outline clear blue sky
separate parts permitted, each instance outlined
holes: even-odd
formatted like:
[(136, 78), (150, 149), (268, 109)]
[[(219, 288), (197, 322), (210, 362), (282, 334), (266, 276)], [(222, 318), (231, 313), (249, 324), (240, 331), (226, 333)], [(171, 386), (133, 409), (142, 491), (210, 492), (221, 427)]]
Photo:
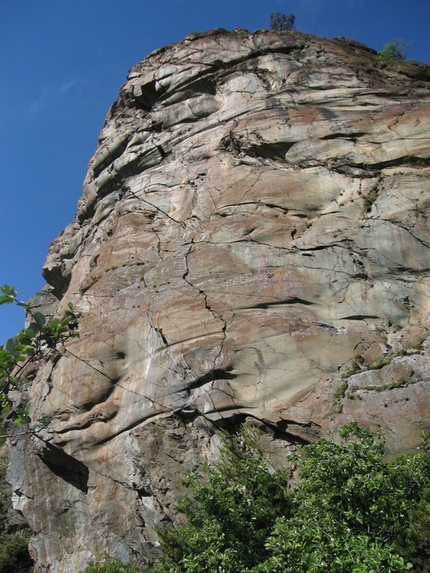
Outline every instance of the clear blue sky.
[[(240, 27), (253, 31), (259, 28), (269, 28), (270, 12), (295, 13), (297, 30), (327, 37), (343, 36), (353, 38), (378, 50), (389, 40), (400, 38), (412, 43), (407, 50), (408, 57), (423, 62), (430, 62), (430, 0), (218, 0), (209, 2), (205, 0), (0, 0), (0, 110), (1, 141), (0, 158), (0, 284), (16, 284), (20, 298), (27, 300), (44, 285), (41, 272), (49, 244), (73, 218), (88, 163), (94, 151), (104, 119), (131, 67), (156, 48), (180, 40), (192, 31), (201, 31), (217, 27), (229, 29)], [(23, 310), (2, 306), (0, 310), (0, 344), (23, 326)]]

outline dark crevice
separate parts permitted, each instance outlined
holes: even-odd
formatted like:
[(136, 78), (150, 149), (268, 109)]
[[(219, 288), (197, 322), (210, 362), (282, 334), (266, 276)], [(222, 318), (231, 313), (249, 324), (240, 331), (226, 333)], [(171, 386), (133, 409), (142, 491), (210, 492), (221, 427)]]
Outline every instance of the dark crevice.
[(382, 317), (375, 315), (350, 315), (352, 316), (341, 317), (341, 320), (358, 320), (375, 319), (379, 319)]
[[(364, 163), (360, 162), (356, 163), (352, 162), (346, 163), (342, 160), (333, 161), (330, 165), (330, 169), (354, 177), (375, 177), (377, 172), (383, 169), (394, 167), (405, 167), (424, 168), (430, 166), (430, 157), (423, 157), (408, 155), (401, 157), (375, 163)], [(327, 168), (327, 162), (316, 160), (311, 160), (307, 159), (297, 163), (297, 167), (308, 168), (312, 168), (316, 166), (321, 166)], [(361, 173), (354, 173), (353, 169), (360, 169)], [(365, 175), (366, 171), (370, 175)]]
[(297, 304), (308, 305), (314, 305), (315, 303), (296, 297), (280, 301), (272, 302), (261, 303), (247, 308), (266, 309), (274, 306), (289, 305)]
[(269, 208), (278, 209), (282, 211), (286, 214), (290, 211), (289, 210), (287, 207), (279, 205), (272, 203), (263, 203), (263, 205)]
[(262, 157), (266, 159), (277, 160), (284, 160), (286, 155), (291, 148), (297, 142), (283, 142), (281, 143), (266, 143), (259, 145), (253, 145), (247, 149), (243, 149), (244, 153), (252, 157)]
[(211, 371), (195, 380), (187, 385), (187, 390), (192, 390), (200, 387), (217, 380), (232, 380), (238, 377), (234, 374), (225, 370), (220, 369), (216, 369)]
[[(242, 425), (248, 417), (253, 417), (248, 413), (235, 412), (235, 413), (226, 417), (219, 416), (221, 417), (215, 420), (211, 420), (211, 422), (215, 428), (221, 428), (227, 430), (231, 434), (239, 434)], [(232, 406), (224, 409), (218, 413), (220, 414), (225, 412), (234, 411), (241, 407), (239, 406)]]
[(107, 150), (107, 148), (105, 148), (108, 152), (107, 156), (99, 162), (93, 166), (93, 176), (95, 180), (106, 167), (110, 165), (116, 159), (122, 155), (128, 144), (132, 136), (128, 136), (121, 143), (111, 150)]
[(161, 338), (165, 347), (169, 347), (170, 346), (161, 328), (152, 327), (154, 328), (154, 329)]
[(40, 458), (53, 473), (71, 485), (83, 492), (87, 494), (88, 488), (88, 482), (89, 470), (83, 463), (67, 454), (61, 449), (45, 441), (43, 451), (39, 455)]
[(375, 163), (368, 164), (362, 163), (351, 164), (351, 166), (356, 167), (362, 169), (366, 169), (379, 170), (390, 167), (406, 167), (410, 166), (419, 167), (426, 167), (430, 166), (430, 157), (422, 157), (410, 155), (405, 156), (394, 159)]
[(356, 133), (336, 133), (330, 134), (320, 138), (321, 140), (325, 140), (338, 139), (338, 138), (343, 139), (353, 140), (362, 136), (366, 135), (366, 132), (358, 132)]
[(155, 81), (153, 81), (141, 86), (141, 93), (139, 96), (135, 96), (134, 100), (139, 108), (145, 111), (149, 112), (155, 104), (157, 98), (157, 94), (155, 86)]
[[(238, 412), (228, 417), (222, 417), (217, 420), (212, 420), (213, 425), (218, 428), (226, 429), (230, 434), (239, 434), (243, 423), (247, 420), (255, 420), (257, 427), (259, 427), (263, 424), (273, 432), (273, 438), (279, 440), (286, 442), (292, 445), (306, 445), (321, 437), (321, 431), (318, 425), (311, 422), (303, 424), (283, 420), (277, 423), (264, 419), (259, 418), (248, 412)], [(220, 412), (220, 414), (232, 410), (238, 410), (242, 406), (233, 406)]]
[[(321, 437), (321, 430), (320, 426), (312, 422), (304, 423), (300, 423), (290, 420), (281, 420), (272, 426), (275, 430), (275, 438), (283, 439), (293, 443), (298, 443), (302, 445), (305, 445), (310, 443)], [(270, 425), (265, 419), (264, 422)]]
[[(289, 55), (294, 50), (301, 50), (305, 47), (292, 37), (291, 36), (291, 45), (276, 46), (276, 48), (269, 47), (269, 46), (258, 49), (250, 53), (247, 59), (251, 59), (253, 57), (260, 57), (269, 54), (285, 54)], [(277, 33), (284, 36), (290, 32), (284, 31), (278, 31)]]
[(334, 247), (339, 246), (337, 243), (331, 243), (331, 244), (315, 246), (307, 248), (303, 246), (300, 250), (300, 255), (311, 256), (307, 253), (311, 253), (317, 251), (323, 250)]
[(53, 295), (60, 301), (68, 288), (71, 280), (71, 273), (63, 274), (63, 265), (59, 265), (51, 268), (44, 267), (42, 272), (42, 276), (45, 280), (47, 284), (51, 286)]
[(161, 145), (157, 145), (156, 147), (158, 150), (160, 154), (163, 159), (165, 158), (167, 154), (166, 153)]
[[(178, 92), (168, 93), (157, 100), (165, 106), (176, 104), (184, 101), (191, 100), (195, 97), (203, 94), (214, 95), (216, 94), (216, 84), (215, 80), (212, 76), (212, 70), (205, 71), (200, 75), (193, 76), (193, 80), (189, 83), (185, 82), (176, 87), (177, 91)], [(209, 75), (209, 79), (204, 77)]]
[(203, 77), (197, 78), (194, 77), (192, 82), (182, 87), (182, 89), (185, 89), (184, 95), (190, 98), (192, 94), (201, 94), (216, 95), (216, 85), (214, 79), (207, 79)]
[(134, 175), (140, 174), (146, 170), (159, 164), (166, 157), (167, 153), (160, 145), (156, 145), (143, 153), (133, 160), (129, 162), (116, 172), (104, 185), (100, 185), (97, 191), (98, 198), (104, 197), (114, 190), (118, 189), (122, 184), (124, 180)]

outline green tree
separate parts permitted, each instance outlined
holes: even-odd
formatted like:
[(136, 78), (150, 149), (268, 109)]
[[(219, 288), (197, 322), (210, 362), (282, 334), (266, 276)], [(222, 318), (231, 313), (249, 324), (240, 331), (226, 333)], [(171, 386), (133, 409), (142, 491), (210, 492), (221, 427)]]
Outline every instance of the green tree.
[(414, 565), (413, 570), (422, 573), (430, 573), (430, 453), (429, 436), (423, 433), (421, 446), (419, 455), (407, 454), (397, 457), (389, 463), (389, 467), (395, 487), (404, 494), (406, 510), (405, 516), (395, 531), (395, 543), (402, 555)]
[(221, 442), (221, 462), (213, 467), (206, 466), (204, 473), (198, 472), (191, 474), (183, 483), (192, 489), (193, 495), (182, 497), (178, 507), (187, 519), (185, 525), (158, 532), (165, 552), (156, 569), (157, 573), (206, 573), (213, 572), (236, 573), (249, 571), (268, 556), (265, 544), (274, 522), (278, 517), (289, 514), (289, 503), (287, 493), (287, 473), (283, 471), (271, 472), (257, 443), (257, 433), (252, 429), (244, 427), (238, 436), (232, 436), (223, 430), (220, 434)]
[(397, 38), (387, 43), (383, 46), (382, 50), (378, 52), (378, 59), (383, 60), (394, 60), (401, 61), (406, 59), (406, 49), (409, 44), (405, 44), (402, 38)]
[(322, 439), (303, 449), (303, 458), (298, 461), (301, 471), (301, 481), (296, 490), (292, 492), (294, 509), (290, 518), (284, 517), (277, 522), (268, 543), (272, 556), (257, 571), (274, 573), (292, 571), (296, 573), (369, 573), (374, 572), (389, 573), (406, 571), (407, 567), (395, 543), (398, 528), (404, 526), (407, 512), (406, 491), (402, 484), (396, 483), (390, 466), (384, 463), (384, 443), (381, 436), (376, 437), (368, 430), (360, 428), (354, 423), (342, 428), (340, 435), (343, 441), (339, 444)]
[(276, 12), (272, 12), (270, 16), (270, 29), (275, 31), (290, 30), (294, 30), (295, 19), (295, 15), (291, 14), (287, 15), (282, 13)]
[(381, 435), (376, 436), (352, 422), (341, 430), (338, 444), (325, 438), (303, 448), (301, 454), (290, 459), (300, 469), (300, 482), (294, 487), (287, 488), (287, 475), (285, 471), (271, 472), (257, 444), (255, 433), (243, 429), (237, 437), (222, 433), (222, 463), (206, 469), (206, 474), (193, 474), (185, 482), (193, 494), (182, 499), (179, 507), (186, 519), (185, 524), (159, 533), (165, 554), (156, 569), (157, 573), (237, 573), (402, 573), (411, 568), (420, 573), (428, 573), (430, 565), (429, 549), (430, 455), (426, 445), (419, 454), (398, 456), (387, 464), (384, 459), (384, 441)]

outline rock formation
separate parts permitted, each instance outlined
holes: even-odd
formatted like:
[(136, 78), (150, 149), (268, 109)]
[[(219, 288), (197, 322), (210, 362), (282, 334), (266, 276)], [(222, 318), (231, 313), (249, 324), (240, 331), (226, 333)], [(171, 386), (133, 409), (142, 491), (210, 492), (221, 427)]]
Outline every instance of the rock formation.
[[(201, 458), (214, 459), (217, 441), (214, 429), (252, 418), (261, 426), (263, 442), (275, 465), (297, 442), (304, 443), (353, 419), (386, 434), (389, 455), (417, 448), (422, 430), (429, 430), (429, 376), (430, 236), (428, 218), (430, 203), (430, 66), (411, 62), (381, 62), (371, 48), (344, 38), (329, 40), (292, 32), (212, 30), (154, 52), (132, 69), (106, 119), (86, 180), (75, 221), (53, 242), (43, 271), (48, 285), (35, 299), (42, 311), (61, 315), (69, 301), (82, 313), (80, 336), (42, 364), (29, 386), (34, 435), (12, 438), (9, 478), (13, 486), (15, 507), (23, 512), (35, 534), (31, 547), (39, 573), (74, 573), (105, 552), (126, 559), (136, 554), (145, 560), (155, 560), (158, 550), (155, 528), (176, 519), (174, 504), (181, 491), (179, 481)], [(46, 428), (38, 419), (50, 418)]]

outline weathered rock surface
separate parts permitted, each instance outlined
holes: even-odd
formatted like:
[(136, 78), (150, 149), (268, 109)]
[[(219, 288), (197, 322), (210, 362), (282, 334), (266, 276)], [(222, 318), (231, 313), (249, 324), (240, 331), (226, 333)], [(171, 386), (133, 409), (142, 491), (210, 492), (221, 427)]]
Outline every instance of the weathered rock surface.
[[(155, 52), (133, 68), (107, 118), (86, 179), (77, 217), (53, 243), (43, 273), (58, 301), (59, 315), (70, 301), (83, 313), (79, 338), (42, 365), (30, 389), (35, 436), (12, 440), (11, 478), (17, 508), (21, 509), (36, 534), (31, 546), (40, 572), (76, 573), (91, 557), (139, 555), (150, 560), (158, 555), (154, 526), (175, 519), (174, 502), (180, 491), (179, 480), (202, 457), (210, 459), (217, 454), (214, 427), (251, 417), (263, 424), (265, 444), (276, 465), (294, 442), (309, 440), (352, 419), (386, 433), (389, 455), (417, 447), (421, 430), (429, 430), (430, 364), (427, 341), (430, 299), (430, 233), (428, 217), (430, 202), (430, 66), (409, 62), (379, 62), (373, 50), (347, 39), (325, 40), (302, 34), (213, 30)], [(36, 421), (44, 415), (51, 419), (46, 429)]]

